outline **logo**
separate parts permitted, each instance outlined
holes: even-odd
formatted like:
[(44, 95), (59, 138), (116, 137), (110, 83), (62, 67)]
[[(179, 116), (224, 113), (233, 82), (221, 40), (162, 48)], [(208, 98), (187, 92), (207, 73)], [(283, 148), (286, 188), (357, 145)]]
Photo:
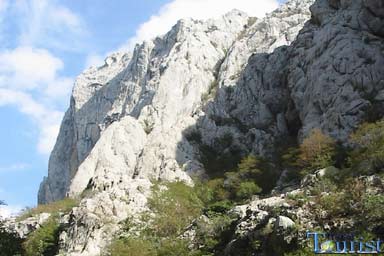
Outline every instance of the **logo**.
[(381, 248), (383, 242), (379, 239), (369, 241), (365, 241), (361, 238), (356, 240), (354, 234), (331, 234), (315, 232), (307, 232), (307, 238), (312, 239), (314, 248), (314, 254), (357, 254), (355, 253), (363, 254), (378, 254), (384, 252)]

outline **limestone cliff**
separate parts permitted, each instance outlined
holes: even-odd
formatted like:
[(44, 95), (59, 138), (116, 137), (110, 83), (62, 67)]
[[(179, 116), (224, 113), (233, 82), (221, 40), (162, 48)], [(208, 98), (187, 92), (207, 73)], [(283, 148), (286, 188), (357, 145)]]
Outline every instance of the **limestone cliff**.
[(62, 251), (75, 255), (97, 255), (110, 238), (110, 234), (118, 229), (118, 222), (145, 209), (152, 180), (181, 180), (191, 182), (190, 175), (205, 173), (202, 145), (209, 147), (218, 155), (241, 156), (250, 153), (272, 157), (279, 142), (288, 136), (300, 139), (313, 128), (317, 127), (344, 143), (348, 134), (361, 122), (370, 118), (382, 117), (384, 97), (384, 43), (384, 9), (381, 1), (367, 0), (316, 0), (291, 0), (261, 20), (235, 10), (214, 21), (181, 20), (167, 34), (136, 46), (133, 53), (116, 53), (106, 59), (104, 66), (90, 68), (76, 79), (70, 106), (64, 118), (56, 144), (50, 158), (48, 177), (42, 182), (39, 193), (39, 203), (48, 203), (68, 196), (84, 198), (66, 219), (67, 229), (61, 235)]

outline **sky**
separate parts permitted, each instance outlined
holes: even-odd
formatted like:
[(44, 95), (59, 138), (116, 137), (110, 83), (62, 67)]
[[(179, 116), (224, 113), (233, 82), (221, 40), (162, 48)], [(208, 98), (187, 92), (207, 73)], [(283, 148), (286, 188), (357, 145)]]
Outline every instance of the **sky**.
[(69, 104), (71, 91), (76, 76), (91, 65), (102, 65), (105, 58), (109, 53), (119, 50), (128, 51), (132, 50), (135, 44), (165, 33), (181, 18), (207, 19), (219, 16), (235, 8), (246, 12), (250, 15), (260, 17), (276, 8), (282, 1), (272, 0), (112, 0), (0, 0), (0, 149), (0, 200), (4, 200), (9, 206), (0, 206), (0, 215), (6, 216), (25, 207), (36, 206), (38, 188), (43, 176), (47, 175), (48, 158), (55, 142), (63, 115)]

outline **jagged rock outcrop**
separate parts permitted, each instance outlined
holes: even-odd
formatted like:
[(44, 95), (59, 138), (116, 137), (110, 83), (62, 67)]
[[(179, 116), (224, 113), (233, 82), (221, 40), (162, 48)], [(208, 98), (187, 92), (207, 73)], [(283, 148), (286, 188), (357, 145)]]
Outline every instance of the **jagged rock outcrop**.
[[(248, 204), (237, 206), (227, 214), (234, 216), (233, 219), (235, 226), (232, 236), (232, 240), (227, 246), (225, 255), (238, 255), (238, 250), (245, 244), (249, 245), (258, 240), (264, 249), (259, 250), (260, 255), (280, 255), (279, 247), (283, 247), (286, 249), (295, 244), (305, 244), (307, 241), (305, 235), (307, 231), (322, 227), (324, 231), (329, 232), (337, 230), (354, 230), (356, 223), (360, 221), (351, 216), (345, 215), (341, 217), (335, 218), (330, 214), (331, 209), (326, 210), (321, 207), (318, 200), (319, 195), (313, 192), (315, 187), (325, 181), (320, 177), (315, 177), (311, 175), (313, 177), (305, 177), (306, 180), (312, 179), (314, 183), (302, 185), (294, 190), (262, 199), (254, 199)], [(361, 190), (368, 195), (379, 195), (383, 193), (383, 179), (375, 175), (373, 176), (367, 176), (358, 178)], [(323, 191), (321, 195), (336, 195), (331, 193)], [(381, 224), (378, 223), (372, 223), (373, 226)], [(273, 243), (269, 244), (271, 240)]]
[(232, 133), (235, 140), (234, 145), (251, 153), (267, 156), (272, 154), (277, 144), (283, 138), (290, 136), (302, 138), (314, 128), (319, 128), (339, 140), (345, 142), (350, 132), (360, 123), (365, 120), (373, 120), (383, 116), (383, 101), (381, 97), (383, 86), (383, 39), (377, 29), (369, 25), (374, 21), (384, 24), (378, 15), (368, 11), (373, 6), (371, 1), (336, 1), (318, 0), (311, 8), (312, 16), (291, 46), (278, 48), (270, 54), (265, 53), (253, 54), (249, 59), (238, 80), (232, 85), (220, 84), (221, 88), (215, 101), (207, 106), (206, 113), (196, 125), (203, 135), (203, 141), (219, 137), (226, 132)]
[[(376, 1), (318, 0), (308, 11), (314, 0), (292, 0), (263, 19), (255, 19), (235, 10), (217, 20), (200, 21), (180, 20), (168, 34), (136, 46), (133, 54), (117, 53), (107, 58), (104, 66), (87, 70), (76, 80), (69, 109), (65, 115), (57, 142), (50, 158), (48, 177), (42, 182), (39, 193), (39, 203), (47, 203), (69, 196), (83, 198), (79, 206), (66, 217), (67, 229), (61, 235), (61, 251), (70, 255), (98, 255), (117, 229), (119, 221), (146, 209), (146, 199), (150, 193), (151, 180), (181, 180), (191, 182), (190, 175), (203, 173), (205, 169), (201, 147), (210, 148), (217, 155), (241, 156), (251, 153), (273, 158), (277, 144), (288, 136), (300, 139), (316, 126), (340, 141), (346, 142), (349, 133), (363, 120), (383, 116), (384, 86), (383, 4)], [(281, 217), (284, 228), (290, 222)]]
[(6, 220), (6, 227), (11, 230), (15, 231), (18, 236), (23, 239), (27, 237), (30, 233), (38, 229), (50, 218), (51, 214), (49, 213), (41, 213), (23, 220), (19, 220), (16, 218), (11, 218)]

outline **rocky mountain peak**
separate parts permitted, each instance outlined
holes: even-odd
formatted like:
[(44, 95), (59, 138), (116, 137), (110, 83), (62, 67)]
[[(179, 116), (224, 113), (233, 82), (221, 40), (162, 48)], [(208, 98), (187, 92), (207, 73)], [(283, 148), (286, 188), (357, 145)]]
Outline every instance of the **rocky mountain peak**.
[(344, 143), (350, 132), (369, 115), (382, 115), (384, 80), (381, 70), (384, 64), (383, 47), (382, 5), (370, 0), (347, 1), (323, 0), (290, 0), (275, 11), (260, 19), (253, 18), (238, 10), (233, 10), (220, 18), (201, 21), (190, 19), (180, 20), (167, 34), (137, 45), (132, 53), (115, 53), (108, 57), (103, 66), (88, 69), (76, 79), (69, 109), (64, 117), (57, 142), (50, 158), (48, 177), (42, 182), (39, 193), (39, 203), (48, 203), (69, 196), (82, 199), (80, 205), (73, 210), (68, 221), (68, 228), (61, 236), (62, 250), (73, 255), (97, 255), (108, 242), (111, 232), (118, 230), (118, 222), (145, 210), (152, 180), (183, 181), (192, 185), (191, 175), (202, 175), (212, 170), (204, 164), (202, 147), (218, 157), (215, 161), (233, 159), (230, 165), (236, 166), (239, 157), (250, 154), (273, 158), (277, 144), (289, 137), (300, 140), (314, 128), (319, 128)]

